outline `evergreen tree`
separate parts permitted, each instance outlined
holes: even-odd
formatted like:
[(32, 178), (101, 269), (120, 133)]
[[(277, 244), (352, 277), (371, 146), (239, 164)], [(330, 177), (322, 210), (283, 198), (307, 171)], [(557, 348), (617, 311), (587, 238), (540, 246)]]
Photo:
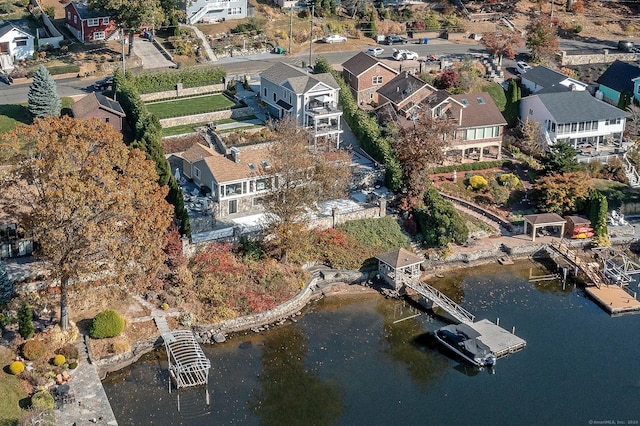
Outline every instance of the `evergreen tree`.
[(29, 339), (34, 336), (35, 332), (33, 322), (33, 313), (32, 308), (27, 305), (22, 305), (17, 314), (18, 319), (18, 323), (19, 333), (24, 339)]
[(4, 265), (0, 263), (0, 306), (8, 301), (9, 301), (13, 294), (15, 289), (13, 280), (10, 279)]
[(543, 160), (543, 164), (545, 168), (545, 172), (548, 174), (573, 172), (579, 170), (580, 166), (576, 158), (576, 151), (569, 143), (562, 141), (558, 141), (551, 147), (549, 152)]
[(623, 91), (620, 94), (619, 100), (617, 106), (619, 109), (626, 110), (627, 108), (631, 103), (633, 95), (631, 93)]
[(370, 10), (369, 19), (369, 28), (370, 32), (369, 36), (373, 39), (377, 37), (376, 16), (376, 10), (377, 9), (373, 8)]
[(505, 118), (507, 121), (509, 127), (516, 127), (519, 121), (520, 92), (518, 85), (514, 79), (510, 79), (506, 97), (507, 99), (507, 103), (505, 109)]
[(452, 204), (442, 198), (442, 197), (432, 185), (426, 192), (424, 196), (424, 205), (420, 207), (416, 210), (416, 219), (420, 227), (425, 245), (442, 247), (446, 246), (453, 241), (459, 244), (466, 242), (468, 238), (469, 232), (465, 222)]
[(45, 67), (41, 65), (36, 72), (34, 76), (33, 81), (28, 93), (28, 109), (32, 116), (38, 118), (47, 117), (51, 116), (56, 117), (60, 116), (61, 108), (61, 101), (57, 93), (56, 83), (52, 78), (50, 73)]

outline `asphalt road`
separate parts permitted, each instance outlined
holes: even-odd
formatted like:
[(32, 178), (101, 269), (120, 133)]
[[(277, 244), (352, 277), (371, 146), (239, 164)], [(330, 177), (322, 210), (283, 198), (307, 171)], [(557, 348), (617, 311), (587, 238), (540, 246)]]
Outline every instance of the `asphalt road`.
[[(309, 63), (309, 56), (308, 51), (292, 56), (269, 54), (263, 54), (246, 57), (223, 58), (212, 64), (224, 67), (229, 75), (255, 74), (266, 69), (275, 63), (284, 62), (300, 66), (302, 62)], [(433, 54), (440, 56), (445, 55), (458, 55), (478, 53), (486, 53), (485, 49), (476, 42), (471, 41), (459, 42), (451, 42), (444, 39), (429, 40), (428, 44), (409, 44), (401, 46), (382, 46), (385, 50), (381, 58), (390, 57), (394, 47), (415, 51), (421, 58)], [(56, 81), (59, 95), (64, 97), (88, 93), (93, 82), (100, 78), (71, 78)], [(28, 84), (10, 86), (0, 82), (0, 104), (10, 104), (27, 102)], [(616, 42), (597, 40), (580, 41), (560, 39), (560, 47), (564, 50), (598, 50), (604, 48), (615, 48)], [(322, 53), (314, 53), (312, 48), (312, 63), (319, 56), (324, 56), (331, 64), (342, 64), (360, 50), (365, 51), (368, 46), (364, 46), (359, 50), (326, 52)], [(521, 48), (518, 60), (526, 59), (526, 48)], [(509, 67), (513, 65), (513, 61), (503, 60), (503, 66)]]

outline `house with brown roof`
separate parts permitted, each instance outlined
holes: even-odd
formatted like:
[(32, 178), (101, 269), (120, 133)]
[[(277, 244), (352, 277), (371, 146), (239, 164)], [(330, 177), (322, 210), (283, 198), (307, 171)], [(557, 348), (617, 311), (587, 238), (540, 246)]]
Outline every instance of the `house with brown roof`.
[(330, 73), (311, 74), (299, 68), (283, 63), (277, 63), (261, 73), (260, 78), (261, 83), (260, 98), (266, 103), (269, 113), (273, 116), (280, 119), (288, 115), (294, 118), (298, 126), (302, 126), (311, 132), (314, 145), (328, 140), (335, 148), (339, 146), (342, 132), (341, 125), (342, 111), (338, 105), (338, 99), (340, 87)]
[(400, 248), (395, 250), (381, 254), (375, 257), (378, 261), (378, 274), (390, 285), (398, 291), (406, 282), (413, 282), (419, 280), (421, 274), (420, 265), (424, 262), (424, 258), (417, 255), (403, 248)]
[(71, 107), (73, 116), (78, 119), (88, 119), (97, 118), (104, 122), (108, 123), (114, 127), (117, 131), (121, 132), (123, 127), (123, 119), (127, 116), (118, 102), (105, 96), (100, 93), (93, 92), (74, 103)]
[(398, 75), (397, 71), (364, 52), (360, 52), (342, 64), (343, 69), (342, 74), (344, 80), (349, 86), (358, 104), (374, 102), (378, 103), (377, 94), (378, 90)]
[(391, 106), (398, 117), (408, 119), (417, 114), (422, 110), (421, 103), (428, 97), (438, 90), (411, 73), (404, 71), (395, 77), (377, 91), (379, 108)]
[(272, 186), (272, 177), (259, 177), (260, 168), (268, 169), (270, 165), (268, 157), (268, 147), (262, 146), (243, 149), (232, 147), (229, 155), (222, 154), (207, 146), (198, 143), (192, 146), (180, 155), (183, 160), (183, 174), (200, 187), (202, 192), (206, 193), (210, 192), (214, 203), (218, 204), (217, 208), (218, 216), (222, 218), (233, 214), (240, 213), (258, 212), (262, 211), (261, 198)]

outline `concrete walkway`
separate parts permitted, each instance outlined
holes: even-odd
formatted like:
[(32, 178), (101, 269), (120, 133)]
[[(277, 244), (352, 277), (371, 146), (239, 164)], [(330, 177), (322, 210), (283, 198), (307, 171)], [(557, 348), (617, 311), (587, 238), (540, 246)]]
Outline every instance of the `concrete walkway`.
[(211, 61), (216, 61), (216, 56), (214, 52), (210, 46), (208, 38), (203, 34), (201, 30), (194, 26), (184, 24), (180, 24), (180, 27), (185, 27), (190, 29), (194, 31), (195, 35), (201, 40), (208, 60)]
[(118, 424), (103, 387), (96, 368), (88, 359), (88, 353), (84, 340), (81, 336), (77, 343), (79, 354), (79, 364), (77, 369), (69, 371), (72, 378), (68, 383), (71, 392), (75, 397), (75, 402), (64, 405), (61, 409), (54, 410), (57, 426), (86, 425), (94, 424), (101, 425), (114, 425)]

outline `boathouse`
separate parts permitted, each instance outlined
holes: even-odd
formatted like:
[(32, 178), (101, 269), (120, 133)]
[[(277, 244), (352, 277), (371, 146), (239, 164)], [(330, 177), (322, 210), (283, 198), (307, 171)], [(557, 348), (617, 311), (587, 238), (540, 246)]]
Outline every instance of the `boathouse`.
[(535, 242), (536, 234), (538, 229), (549, 227), (561, 227), (559, 237), (563, 236), (566, 220), (559, 215), (554, 213), (542, 213), (538, 214), (528, 215), (524, 216), (524, 234), (527, 235), (528, 225), (529, 224), (532, 231), (532, 241)]
[(419, 280), (421, 273), (420, 266), (425, 259), (403, 248), (381, 254), (375, 257), (378, 261), (378, 274), (390, 285), (395, 289), (398, 290), (407, 282), (415, 281)]

